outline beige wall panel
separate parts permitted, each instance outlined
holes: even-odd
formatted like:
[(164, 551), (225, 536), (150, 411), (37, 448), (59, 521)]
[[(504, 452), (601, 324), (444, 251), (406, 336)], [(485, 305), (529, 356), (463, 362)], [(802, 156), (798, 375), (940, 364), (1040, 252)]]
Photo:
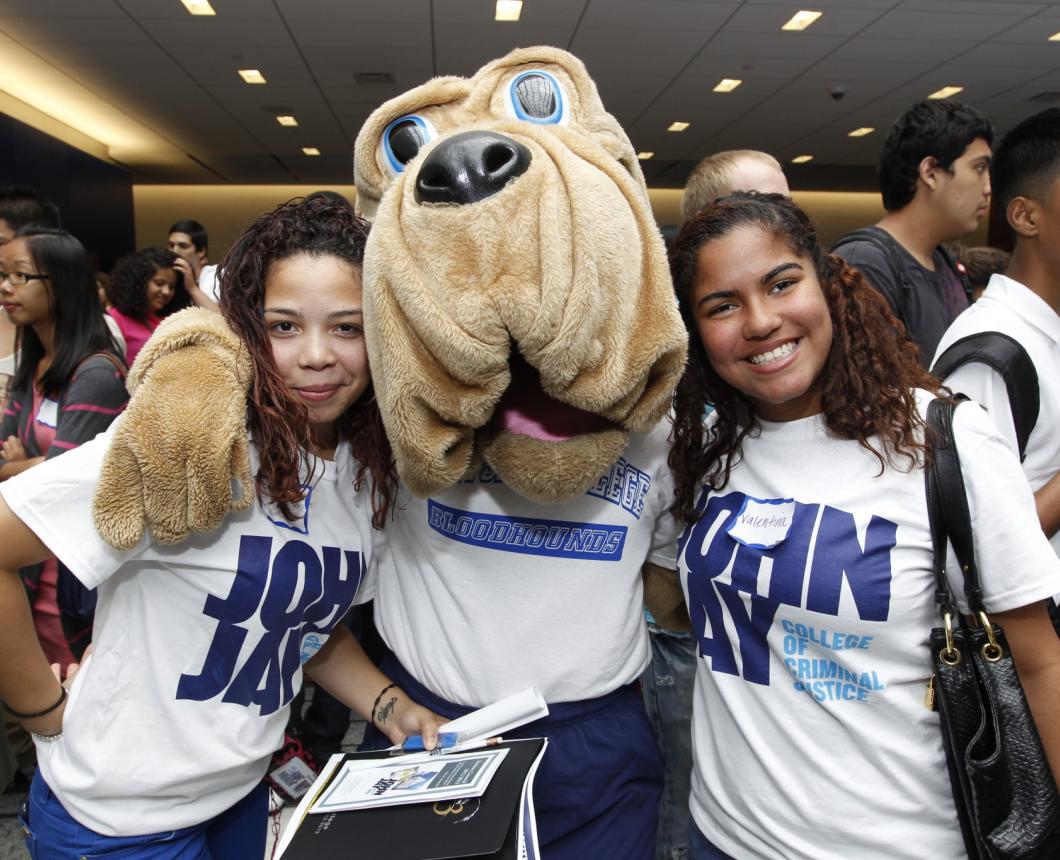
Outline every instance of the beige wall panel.
[[(213, 262), (219, 261), (227, 247), (254, 218), (286, 200), (319, 190), (317, 186), (284, 185), (135, 185), (134, 198), (137, 246), (164, 244), (169, 226), (178, 219), (192, 217), (204, 224), (210, 235), (210, 257)], [(806, 210), (817, 226), (822, 242), (826, 247), (843, 234), (859, 227), (875, 223), (884, 214), (878, 192), (822, 192), (800, 191), (793, 194), (795, 201)], [(681, 189), (650, 189), (649, 194), (656, 220), (660, 225), (677, 224), (680, 220)], [(983, 219), (976, 233), (964, 240), (967, 245), (986, 244), (987, 219)], [(331, 187), (354, 202), (356, 195), (354, 187), (350, 185)]]
[[(210, 261), (218, 263), (228, 247), (255, 218), (289, 199), (322, 190), (320, 186), (296, 185), (133, 185), (137, 247), (166, 244), (169, 226), (177, 220), (193, 217), (205, 226), (210, 236)], [(327, 186), (353, 202), (356, 196), (354, 186)]]

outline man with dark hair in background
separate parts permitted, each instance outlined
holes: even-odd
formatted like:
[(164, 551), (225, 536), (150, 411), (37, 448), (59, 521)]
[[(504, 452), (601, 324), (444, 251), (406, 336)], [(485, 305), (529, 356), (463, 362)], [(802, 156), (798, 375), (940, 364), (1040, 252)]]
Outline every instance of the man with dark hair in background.
[(991, 192), (989, 169), (993, 131), (992, 122), (974, 108), (957, 102), (925, 100), (916, 104), (894, 122), (883, 144), (878, 170), (882, 201), (887, 213), (875, 226), (856, 231), (838, 240), (833, 251), (864, 273), (871, 284), (884, 295), (920, 350), (922, 363), (927, 367), (946, 328), (970, 304), (964, 278), (953, 259), (942, 246), (974, 232), (987, 210)]
[(179, 257), (175, 268), (184, 280), (185, 288), (195, 305), (216, 310), (218, 297), (217, 266), (208, 264), (208, 234), (205, 227), (199, 222), (193, 219), (182, 219), (170, 226), (167, 245), (168, 249)]
[[(1039, 406), (1037, 419), (1026, 440), (1023, 468), (1033, 491), (1041, 526), (1060, 556), (1060, 380), (1056, 371), (1060, 366), (1060, 108), (1051, 108), (1022, 121), (1002, 139), (991, 170), (996, 202), (1002, 207), (1015, 238), (1015, 246), (1006, 275), (994, 274), (980, 300), (958, 318), (941, 339), (938, 350), (940, 355), (951, 345), (965, 337), (990, 332), (1005, 334), (1023, 348), (1037, 371)], [(1018, 449), (1016, 424), (1005, 379), (996, 368), (977, 361), (962, 364), (942, 380), (953, 390), (967, 394), (986, 408), (1001, 433)]]
[(58, 228), (62, 227), (59, 210), (55, 203), (35, 190), (27, 187), (17, 186), (2, 186), (0, 190), (0, 245), (5, 244), (13, 238), (18, 229), (28, 225)]

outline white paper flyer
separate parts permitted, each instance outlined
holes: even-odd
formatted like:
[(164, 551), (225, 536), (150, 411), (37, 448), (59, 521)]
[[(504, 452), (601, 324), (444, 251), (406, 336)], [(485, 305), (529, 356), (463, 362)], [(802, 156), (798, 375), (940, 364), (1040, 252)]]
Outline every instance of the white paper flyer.
[(433, 756), (425, 755), (399, 757), (392, 761), (382, 759), (346, 763), (308, 812), (315, 814), (375, 807), (481, 796), (509, 750), (505, 748)]

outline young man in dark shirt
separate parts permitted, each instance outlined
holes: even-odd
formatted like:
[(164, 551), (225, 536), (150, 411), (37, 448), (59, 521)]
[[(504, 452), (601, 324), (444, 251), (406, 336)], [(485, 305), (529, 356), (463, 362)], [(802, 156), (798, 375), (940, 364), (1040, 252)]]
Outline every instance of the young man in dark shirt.
[(962, 276), (953, 259), (940, 247), (973, 232), (987, 211), (991, 192), (989, 170), (993, 129), (989, 120), (977, 110), (961, 103), (926, 100), (916, 104), (893, 124), (884, 142), (879, 163), (879, 181), (886, 215), (873, 227), (858, 231), (838, 241), (834, 251), (860, 270), (887, 299), (920, 350), (922, 363), (929, 363), (946, 328), (969, 303)]

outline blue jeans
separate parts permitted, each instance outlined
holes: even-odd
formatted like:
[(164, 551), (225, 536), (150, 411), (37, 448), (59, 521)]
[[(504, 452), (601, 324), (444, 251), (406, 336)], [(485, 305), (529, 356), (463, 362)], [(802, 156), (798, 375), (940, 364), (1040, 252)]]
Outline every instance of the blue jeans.
[(104, 836), (82, 825), (70, 816), (38, 772), (17, 817), (26, 835), (26, 845), (32, 860), (59, 860), (105, 858), (112, 860), (221, 860), (260, 860), (264, 856), (268, 814), (268, 792), (264, 784), (257, 785), (247, 796), (224, 812), (201, 824), (179, 830), (129, 837)]
[(665, 762), (664, 788), (660, 805), (658, 838), (654, 860), (683, 860), (688, 856), (687, 849), (691, 763), (691, 716), (694, 681), (697, 664), (697, 643), (692, 634), (670, 631), (648, 623), (653, 658), (641, 677), (641, 686), (646, 709)]
[(707, 839), (690, 819), (688, 833), (688, 860), (735, 860), (731, 856), (723, 852), (707, 840)]

